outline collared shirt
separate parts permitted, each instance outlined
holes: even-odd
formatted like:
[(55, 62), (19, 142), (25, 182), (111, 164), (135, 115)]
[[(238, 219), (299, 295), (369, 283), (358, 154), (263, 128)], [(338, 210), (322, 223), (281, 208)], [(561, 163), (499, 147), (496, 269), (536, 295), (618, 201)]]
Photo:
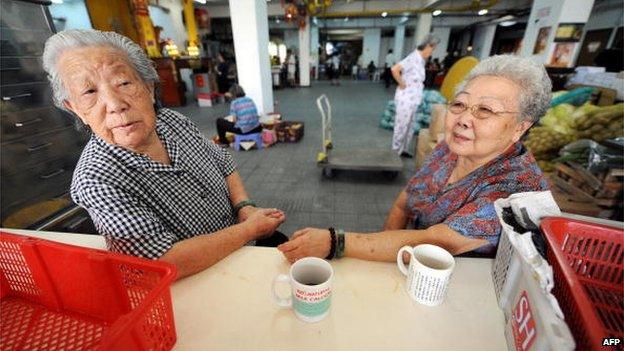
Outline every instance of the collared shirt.
[(533, 156), (519, 141), (503, 153), (485, 165), (477, 169), (458, 181), (451, 184), (446, 184), (457, 162), (457, 155), (451, 152), (446, 142), (439, 143), (406, 187), (408, 216), (415, 229), (423, 229), (442, 222), (455, 231), (469, 238), (485, 239), (490, 243), (474, 251), (484, 253), (491, 253), (495, 251), (499, 240), (501, 229), (493, 204), (496, 199), (505, 198), (515, 193), (522, 192), (548, 190), (548, 184)]
[(73, 200), (88, 211), (99, 233), (105, 237), (110, 250), (137, 256), (156, 259), (169, 250), (176, 242), (203, 234), (209, 234), (235, 224), (237, 219), (229, 198), (229, 192), (225, 178), (236, 170), (231, 154), (204, 137), (194, 124), (178, 112), (162, 108), (157, 114), (156, 131), (171, 160), (171, 165), (165, 165), (154, 161), (147, 157), (108, 143), (93, 134), (83, 151), (73, 176), (71, 195)]
[(402, 60), (399, 63), (401, 67), (401, 75), (403, 80), (407, 86), (407, 88), (413, 87), (422, 90), (424, 86), (425, 74), (425, 62), (419, 50), (415, 50)]
[(245, 96), (236, 99), (231, 102), (230, 109), (230, 114), (235, 116), (236, 120), (235, 125), (242, 130), (243, 133), (247, 133), (260, 125), (259, 120), (257, 109), (255, 104), (251, 98)]

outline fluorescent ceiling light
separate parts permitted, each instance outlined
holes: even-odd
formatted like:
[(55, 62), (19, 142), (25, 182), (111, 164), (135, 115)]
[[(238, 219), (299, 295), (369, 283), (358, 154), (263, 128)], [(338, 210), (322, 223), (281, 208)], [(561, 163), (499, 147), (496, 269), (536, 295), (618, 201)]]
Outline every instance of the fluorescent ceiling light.
[(514, 25), (518, 22), (515, 21), (504, 21), (498, 24), (501, 26), (506, 27)]
[(478, 15), (481, 16), (482, 16), (488, 13), (488, 10), (487, 9), (483, 9), (479, 11), (478, 10)]
[(442, 11), (438, 9), (438, 10), (433, 11), (432, 14), (433, 16), (437, 16), (441, 14), (442, 12)]
[(206, 4), (206, 0), (193, 0), (196, 2), (202, 4)]
[(51, 0), (52, 3), (57, 4), (63, 4), (63, 0)]
[(385, 17), (389, 14), (385, 11), (381, 13), (381, 16), (385, 18)]

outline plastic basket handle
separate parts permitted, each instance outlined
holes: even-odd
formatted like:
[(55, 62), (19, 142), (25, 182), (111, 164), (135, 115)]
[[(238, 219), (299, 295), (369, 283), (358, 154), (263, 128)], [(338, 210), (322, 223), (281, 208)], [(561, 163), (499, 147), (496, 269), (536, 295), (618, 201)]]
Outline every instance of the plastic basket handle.
[(276, 287), (278, 283), (286, 283), (290, 284), (290, 277), (285, 274), (280, 274), (274, 278), (272, 285), (272, 296), (277, 305), (281, 307), (287, 308), (292, 307), (292, 299), (289, 294), (289, 297), (285, 298), (279, 296), (276, 291)]
[(409, 246), (404, 246), (398, 251), (397, 256), (397, 265), (402, 274), (406, 276), (408, 275), (408, 268), (406, 267), (402, 257), (403, 257), (403, 253), (406, 252), (411, 256), (413, 255), (413, 248)]

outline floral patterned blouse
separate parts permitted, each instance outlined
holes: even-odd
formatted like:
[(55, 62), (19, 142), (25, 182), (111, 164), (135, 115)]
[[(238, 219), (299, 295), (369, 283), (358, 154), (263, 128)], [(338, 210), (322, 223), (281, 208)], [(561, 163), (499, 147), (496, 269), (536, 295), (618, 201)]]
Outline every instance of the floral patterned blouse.
[(496, 251), (501, 229), (493, 204), (496, 199), (509, 197), (512, 193), (548, 190), (548, 184), (533, 156), (521, 142), (517, 142), (503, 153), (485, 165), (477, 169), (462, 179), (451, 184), (446, 184), (457, 162), (457, 155), (451, 152), (447, 144), (443, 142), (438, 144), (422, 166), (406, 186), (409, 223), (416, 229), (424, 229), (436, 224), (442, 223), (459, 233), (470, 238), (485, 239), (490, 243), (474, 250), (479, 253), (491, 254)]

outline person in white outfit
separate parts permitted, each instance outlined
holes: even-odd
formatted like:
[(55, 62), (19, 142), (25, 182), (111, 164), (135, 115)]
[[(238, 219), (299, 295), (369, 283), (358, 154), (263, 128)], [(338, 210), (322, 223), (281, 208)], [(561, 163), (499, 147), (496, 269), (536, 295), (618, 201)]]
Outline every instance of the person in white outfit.
[(288, 50), (286, 62), (287, 64), (287, 74), (288, 82), (291, 87), (295, 85), (296, 73), (296, 58), (294, 52), (291, 51), (293, 50)]
[(398, 84), (395, 94), (395, 101), (396, 111), (392, 144), (392, 149), (398, 152), (400, 156), (410, 158), (413, 156), (407, 151), (413, 136), (413, 131), (415, 119), (415, 113), (422, 100), (425, 76), (425, 62), (431, 55), (439, 42), (438, 38), (429, 34), (424, 39), (420, 45), (409, 55), (401, 61), (395, 64), (391, 69), (392, 75)]

